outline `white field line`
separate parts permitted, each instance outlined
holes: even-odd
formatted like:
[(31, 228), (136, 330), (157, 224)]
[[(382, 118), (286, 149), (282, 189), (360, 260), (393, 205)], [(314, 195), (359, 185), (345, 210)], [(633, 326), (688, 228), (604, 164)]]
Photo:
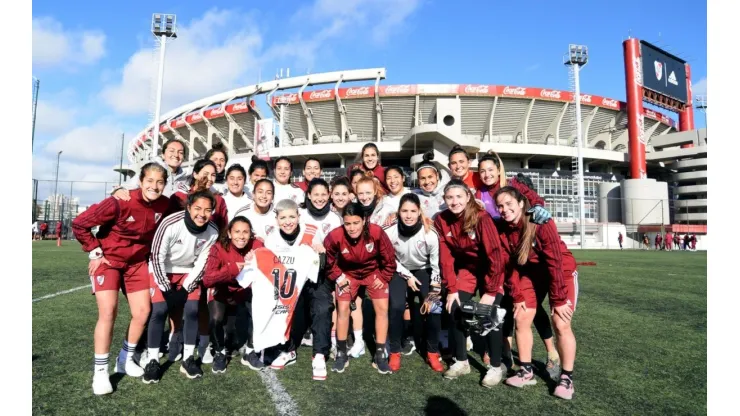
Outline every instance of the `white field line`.
[(274, 371), (270, 369), (266, 369), (263, 371), (259, 372), (262, 382), (266, 386), (278, 413), (281, 416), (299, 416), (298, 406), (285, 389), (278, 379)]
[(61, 295), (74, 292), (82, 289), (89, 288), (92, 286), (89, 284), (87, 285), (81, 286), (66, 290), (54, 293), (37, 298), (32, 300), (32, 302), (36, 302), (42, 300), (52, 298)]

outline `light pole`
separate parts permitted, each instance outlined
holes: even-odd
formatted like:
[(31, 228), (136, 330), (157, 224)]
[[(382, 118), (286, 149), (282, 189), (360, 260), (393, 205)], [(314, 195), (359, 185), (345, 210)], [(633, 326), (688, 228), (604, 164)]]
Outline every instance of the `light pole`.
[(173, 14), (168, 14), (154, 13), (152, 19), (152, 26), (151, 31), (159, 45), (160, 49), (158, 76), (156, 98), (155, 111), (152, 130), (152, 158), (157, 156), (159, 135), (159, 122), (164, 70), (164, 64), (166, 44), (169, 39), (173, 39), (177, 37), (176, 32), (176, 16)]
[(52, 220), (53, 220), (55, 215), (57, 215), (58, 211), (58, 207), (59, 199), (57, 194), (58, 188), (59, 167), (60, 161), (60, 157), (63, 151), (59, 151), (57, 157), (56, 171), (55, 178), (54, 199), (55, 199), (54, 204), (54, 216), (52, 216)]
[(572, 67), (574, 77), (575, 91), (576, 127), (577, 150), (578, 168), (578, 175), (577, 182), (579, 198), (580, 234), (581, 248), (584, 248), (585, 238), (585, 212), (584, 189), (582, 148), (583, 142), (581, 120), (580, 95), (580, 89), (579, 76), (580, 68), (586, 65), (588, 61), (588, 51), (587, 46), (571, 44), (570, 43), (568, 53), (564, 58), (564, 64)]
[(695, 108), (700, 109), (704, 115), (705, 123), (705, 128), (707, 128), (707, 97), (703, 95), (695, 97), (696, 104)]
[(39, 90), (40, 84), (40, 80), (33, 75), (33, 91), (32, 124), (32, 154), (33, 152), (33, 146), (35, 134), (36, 115)]

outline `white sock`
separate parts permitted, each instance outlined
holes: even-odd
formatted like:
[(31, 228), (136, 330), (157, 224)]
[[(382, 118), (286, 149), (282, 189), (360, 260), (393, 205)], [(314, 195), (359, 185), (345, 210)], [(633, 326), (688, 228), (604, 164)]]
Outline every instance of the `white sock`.
[(353, 330), (354, 338), (356, 343), (362, 341), (362, 336), (363, 330), (361, 329), (357, 330)]
[(194, 355), (195, 345), (191, 345), (185, 344), (184, 347), (182, 361), (183, 359), (183, 362)]
[(331, 331), (331, 342), (332, 346), (336, 347), (337, 342), (336, 337), (336, 331)]
[(153, 360), (159, 361), (159, 347), (154, 347), (156, 348), (148, 348), (148, 358), (150, 361)]
[(133, 361), (133, 357), (136, 349), (137, 344), (135, 343), (128, 343), (128, 342), (124, 340), (123, 344), (124, 356), (124, 361)]
[(103, 374), (108, 375), (109, 367), (109, 362), (108, 364), (109, 356), (109, 352), (104, 354), (94, 354), (94, 375)]

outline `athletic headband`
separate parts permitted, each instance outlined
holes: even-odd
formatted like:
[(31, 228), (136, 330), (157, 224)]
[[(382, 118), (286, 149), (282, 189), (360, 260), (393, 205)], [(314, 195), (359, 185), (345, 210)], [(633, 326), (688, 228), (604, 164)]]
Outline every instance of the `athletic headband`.
[(468, 191), (470, 190), (468, 186), (462, 182), (458, 183), (457, 181), (450, 181), (445, 187), (444, 193), (445, 192), (446, 193), (449, 189), (456, 188), (460, 188), (465, 190)]
[(432, 164), (423, 164), (416, 169), (417, 174), (421, 169), (427, 168), (431, 168), (437, 172), (439, 172), (437, 168)]

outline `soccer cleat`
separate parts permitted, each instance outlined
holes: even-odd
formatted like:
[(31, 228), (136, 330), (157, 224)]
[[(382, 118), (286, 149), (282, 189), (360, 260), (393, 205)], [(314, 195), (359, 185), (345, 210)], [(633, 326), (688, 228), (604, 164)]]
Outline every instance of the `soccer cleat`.
[(470, 366), (467, 360), (463, 361), (457, 361), (451, 366), (448, 369), (444, 374), (444, 378), (449, 379), (455, 379), (463, 375), (469, 374), (471, 370), (470, 371)]
[(558, 397), (565, 400), (571, 400), (574, 392), (574, 388), (572, 379), (567, 376), (561, 375), (558, 385), (554, 392), (554, 396)]
[(285, 366), (293, 364), (296, 362), (296, 354), (294, 350), (289, 352), (283, 352), (276, 358), (271, 362), (270, 368), (277, 370), (282, 370)]
[(262, 361), (259, 355), (255, 351), (251, 351), (248, 353), (243, 355), (241, 362), (244, 365), (255, 371), (264, 371), (265, 365)]
[(326, 362), (323, 354), (316, 354), (312, 361), (313, 377), (312, 375), (313, 380), (317, 380), (321, 381), (326, 380), (327, 376)]
[(201, 360), (202, 364), (212, 364), (214, 361), (214, 355), (212, 354), (210, 346), (208, 347), (207, 347), (205, 352)]
[(506, 368), (503, 364), (498, 367), (493, 367), (489, 365), (488, 370), (481, 383), (485, 388), (491, 388), (497, 385), (501, 382), (503, 378), (506, 373)]
[(521, 388), (525, 386), (531, 385), (535, 385), (536, 381), (535, 376), (533, 371), (528, 371), (523, 368), (520, 368), (515, 375), (506, 379), (506, 384), (514, 387)]
[(195, 359), (194, 356), (190, 356), (182, 363), (180, 368), (180, 372), (186, 375), (190, 379), (194, 379), (202, 377), (203, 373), (199, 360)]
[(151, 359), (144, 369), (144, 374), (142, 380), (145, 384), (154, 384), (159, 382), (160, 378), (160, 365), (157, 360)]
[(225, 373), (228, 359), (226, 355), (219, 351), (214, 358), (213, 363), (212, 372), (215, 374)]
[(102, 395), (109, 394), (113, 392), (113, 388), (110, 382), (109, 376), (106, 370), (105, 369), (97, 371), (94, 375), (92, 385), (93, 393), (96, 395)]
[(546, 369), (550, 377), (553, 381), (558, 382), (560, 377), (561, 367), (559, 358), (554, 359), (548, 358)]
[(402, 353), (407, 356), (412, 354), (416, 349), (414, 340), (411, 338), (407, 338), (404, 343), (402, 347)]
[[(388, 362), (388, 358), (384, 350), (376, 351), (373, 361), (372, 366), (377, 369), (380, 374), (392, 374), (392, 371), (390, 367)], [(400, 366), (400, 355), (399, 357), (399, 368)]]
[(348, 367), (349, 363), (348, 357), (345, 352), (337, 351), (337, 352), (334, 364), (332, 368), (332, 372), (342, 373)]
[(353, 358), (358, 358), (363, 355), (365, 354), (365, 345), (364, 340), (360, 339), (355, 341), (355, 342), (350, 349), (348, 353), (348, 355), (352, 357)]
[(391, 371), (396, 372), (400, 370), (401, 366), (401, 354), (399, 353), (391, 353), (390, 355), (389, 362), (388, 364)]
[(441, 373), (445, 371), (443, 366), (442, 363), (442, 359), (439, 353), (432, 353), (428, 352), (427, 355), (427, 361), (431, 368), (436, 372), (437, 372)]

